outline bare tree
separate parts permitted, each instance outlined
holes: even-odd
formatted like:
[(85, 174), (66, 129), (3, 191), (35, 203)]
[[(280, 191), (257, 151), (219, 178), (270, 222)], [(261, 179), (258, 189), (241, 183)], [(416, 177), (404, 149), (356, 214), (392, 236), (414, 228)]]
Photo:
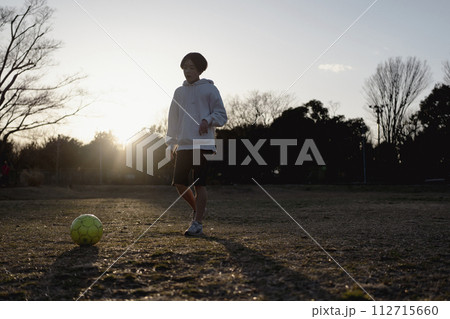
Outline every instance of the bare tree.
[(366, 95), (367, 102), (372, 109), (374, 113), (375, 118), (378, 118), (384, 140), (389, 144), (398, 145), (401, 140), (403, 128), (405, 121), (408, 116), (407, 111), (410, 106), (418, 96), (429, 84), (431, 75), (429, 66), (425, 61), (421, 61), (414, 57), (408, 57), (404, 62), (401, 57), (387, 59), (387, 61), (378, 65), (376, 71), (365, 83), (363, 89)]
[(447, 61), (443, 62), (444, 80), (444, 82), (445, 84), (450, 86), (450, 63), (447, 59)]
[(273, 92), (260, 92), (256, 90), (249, 93), (247, 97), (243, 99), (237, 96), (232, 98), (226, 102), (228, 117), (228, 121), (226, 125), (227, 128), (231, 128), (244, 125), (259, 125), (268, 126), (276, 118), (281, 115), (282, 112), (290, 107), (293, 101), (292, 95), (286, 94), (277, 97)]
[(339, 102), (334, 102), (331, 100), (329, 101), (328, 102), (328, 109), (333, 117), (337, 115), (336, 114), (338, 110), (341, 106)]
[(76, 114), (87, 105), (82, 105), (81, 101), (76, 99), (83, 95), (75, 86), (83, 77), (77, 74), (66, 76), (52, 84), (47, 84), (52, 81), (46, 78), (52, 65), (51, 54), (61, 47), (61, 42), (47, 38), (51, 28), (52, 9), (48, 7), (45, 0), (27, 0), (21, 9), (14, 8), (0, 7), (0, 136), (3, 145), (7, 143), (9, 137), (16, 133), (62, 122), (65, 119)]

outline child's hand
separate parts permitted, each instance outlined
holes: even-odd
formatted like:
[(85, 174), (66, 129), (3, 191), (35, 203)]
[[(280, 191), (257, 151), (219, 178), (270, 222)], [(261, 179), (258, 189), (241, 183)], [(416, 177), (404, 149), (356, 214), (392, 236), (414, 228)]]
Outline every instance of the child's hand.
[(208, 133), (208, 122), (204, 119), (203, 119), (199, 126), (199, 133), (200, 135)]

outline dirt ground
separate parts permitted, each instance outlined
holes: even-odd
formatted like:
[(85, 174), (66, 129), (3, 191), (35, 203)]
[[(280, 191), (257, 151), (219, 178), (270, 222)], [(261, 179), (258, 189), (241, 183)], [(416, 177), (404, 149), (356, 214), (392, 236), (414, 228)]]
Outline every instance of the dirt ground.
[[(188, 224), (190, 211), (182, 200), (169, 207), (178, 197), (170, 186), (90, 186), (70, 188), (0, 188), (0, 300), (134, 300), (371, 300), (450, 300), (450, 190), (448, 186), (433, 187), (413, 186), (263, 186), (283, 208), (283, 210), (256, 185), (209, 187), (209, 216), (204, 222), (205, 238), (188, 238), (182, 235)], [(93, 247), (77, 247), (71, 240), (68, 230), (73, 219), (84, 213), (94, 214), (102, 220), (104, 227), (103, 239)], [(318, 245), (331, 255), (334, 262)]]

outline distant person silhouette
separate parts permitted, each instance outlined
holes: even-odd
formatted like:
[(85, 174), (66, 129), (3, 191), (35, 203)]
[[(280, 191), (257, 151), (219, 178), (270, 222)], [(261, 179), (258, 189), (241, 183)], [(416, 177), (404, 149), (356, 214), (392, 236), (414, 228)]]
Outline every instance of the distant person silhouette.
[(5, 187), (9, 186), (9, 178), (10, 166), (9, 166), (7, 161), (4, 161), (4, 163), (1, 168), (1, 181), (0, 185)]

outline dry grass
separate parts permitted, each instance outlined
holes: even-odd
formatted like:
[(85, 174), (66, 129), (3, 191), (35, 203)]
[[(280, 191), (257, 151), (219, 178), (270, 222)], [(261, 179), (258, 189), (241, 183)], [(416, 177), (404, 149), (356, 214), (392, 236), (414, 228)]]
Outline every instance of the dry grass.
[[(147, 231), (82, 298), (90, 300), (365, 300), (369, 298), (296, 224), (255, 185), (209, 187), (209, 216), (205, 223), (205, 238), (186, 238), (182, 234), (188, 223), (189, 211), (181, 200), (150, 229), (151, 225), (177, 197), (173, 188), (162, 186), (110, 186), (69, 189), (55, 188), (20, 188), (2, 189), (0, 195), (0, 232), (1, 236), (0, 277), (0, 300), (76, 300), (143, 232)], [(448, 300), (450, 296), (448, 277), (450, 270), (450, 194), (447, 188), (429, 189), (418, 187), (346, 187), (263, 186), (376, 300)], [(72, 220), (81, 213), (93, 213), (103, 221), (105, 232), (101, 242), (94, 247), (80, 248), (71, 243), (68, 229)]]

